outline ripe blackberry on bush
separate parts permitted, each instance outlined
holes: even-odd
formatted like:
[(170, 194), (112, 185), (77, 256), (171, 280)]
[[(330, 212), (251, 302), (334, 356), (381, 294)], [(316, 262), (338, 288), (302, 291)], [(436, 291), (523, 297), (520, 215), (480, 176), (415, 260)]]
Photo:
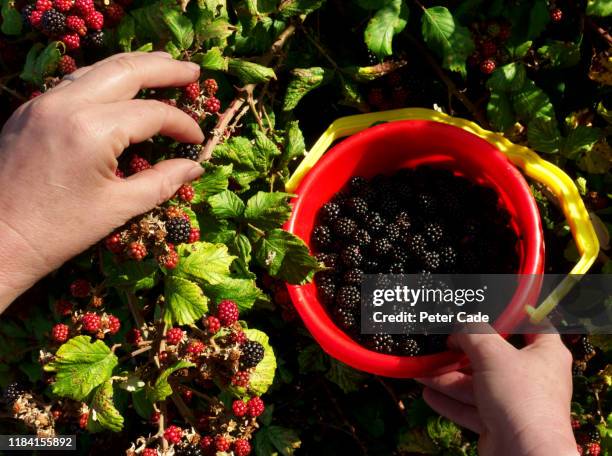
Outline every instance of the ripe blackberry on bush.
[(17, 400), (20, 396), (26, 392), (25, 387), (21, 383), (17, 382), (13, 382), (8, 384), (4, 391), (3, 399), (6, 404), (11, 404)]
[(205, 456), (204, 450), (198, 445), (194, 444), (189, 444), (178, 447), (175, 451), (175, 456)]
[(89, 48), (99, 48), (103, 47), (104, 43), (104, 31), (94, 31), (96, 30), (88, 32), (83, 38), (82, 41), (83, 46)]
[(174, 152), (175, 158), (183, 158), (192, 160), (197, 161), (199, 156), (201, 152), (202, 146), (199, 144), (179, 144), (176, 148)]
[(190, 222), (181, 217), (174, 217), (176, 218), (171, 218), (165, 222), (165, 224), (167, 235), (166, 239), (169, 242), (176, 244), (186, 243), (189, 242), (191, 231), (191, 227)]
[(58, 35), (64, 32), (66, 25), (66, 16), (60, 12), (54, 9), (49, 9), (43, 13), (41, 20), (41, 26), (44, 32), (50, 35)]
[(261, 361), (264, 357), (265, 351), (263, 345), (256, 341), (248, 340), (241, 346), (240, 367), (242, 369), (248, 369), (257, 366)]

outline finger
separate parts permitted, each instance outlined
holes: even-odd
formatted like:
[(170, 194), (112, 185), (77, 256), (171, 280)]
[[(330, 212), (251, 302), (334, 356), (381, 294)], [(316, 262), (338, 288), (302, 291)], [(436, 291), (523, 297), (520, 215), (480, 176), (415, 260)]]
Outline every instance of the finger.
[(486, 369), (493, 362), (498, 362), (517, 350), (501, 336), (497, 333), (493, 334), (471, 333), (458, 333), (449, 336), (449, 346), (454, 349), (458, 349), (464, 352), (468, 357), (474, 369), (477, 370)]
[(100, 130), (106, 129), (104, 134), (116, 141), (115, 153), (117, 157), (128, 145), (141, 142), (158, 134), (171, 137), (179, 142), (199, 144), (204, 140), (204, 136), (197, 122), (187, 114), (179, 109), (155, 100), (146, 100), (137, 99), (127, 101), (95, 106), (95, 115), (92, 116), (99, 125)]
[(106, 62), (98, 67), (91, 70), (75, 81), (65, 87), (66, 93), (87, 101), (103, 103), (129, 99), (135, 96), (140, 89), (157, 87), (184, 86), (196, 80), (199, 76), (199, 67), (196, 63), (178, 61), (155, 54), (147, 54), (145, 55), (131, 55)]
[(91, 65), (81, 67), (69, 74), (70, 79), (63, 79), (54, 89), (60, 88), (65, 86), (73, 82), (84, 75), (106, 63), (123, 58), (125, 58), (130, 55), (145, 55), (150, 54), (171, 59), (173, 57), (169, 54), (161, 51), (157, 51), (149, 53), (137, 51), (129, 53), (123, 53), (115, 54), (105, 59), (99, 61)]
[(160, 162), (151, 168), (133, 175), (126, 179), (118, 181), (117, 191), (121, 193), (119, 200), (123, 199), (125, 203), (130, 205), (124, 212), (131, 216), (143, 213), (161, 204), (171, 198), (182, 184), (190, 182), (202, 175), (204, 169), (198, 164), (186, 159), (173, 159)]
[(472, 380), (471, 376), (458, 372), (452, 372), (434, 377), (417, 378), (416, 380), (424, 385), (449, 397), (469, 405), (474, 405), (475, 403)]
[(430, 388), (425, 388), (423, 392), (423, 397), (426, 403), (435, 411), (458, 424), (479, 434), (483, 432), (485, 428), (478, 414), (476, 407), (470, 406), (449, 397)]

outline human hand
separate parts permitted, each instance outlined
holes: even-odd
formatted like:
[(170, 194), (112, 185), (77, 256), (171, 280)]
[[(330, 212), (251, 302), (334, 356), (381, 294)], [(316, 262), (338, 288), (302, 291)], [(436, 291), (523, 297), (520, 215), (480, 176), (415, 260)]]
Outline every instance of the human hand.
[(515, 348), (498, 334), (461, 334), (452, 335), (449, 339), (449, 345), (464, 352), (471, 361), (471, 373), (453, 372), (434, 377), (416, 379), (426, 386), (423, 393), (425, 401), (438, 413), (479, 434), (479, 455), (524, 456), (576, 455), (577, 451), (570, 420), (570, 403), (572, 394), (571, 355), (557, 334), (542, 334), (530, 336), (529, 344), (521, 350)]
[(197, 64), (175, 61), (166, 52), (118, 54), (88, 67), (80, 68), (50, 91), (21, 106), (5, 124), (0, 137), (0, 184), (2, 191), (0, 198), (0, 239), (0, 312), (15, 298), (39, 279), (135, 216), (143, 213), (170, 198), (182, 184), (200, 176), (204, 170), (198, 163), (184, 159), (165, 160), (149, 169), (124, 179), (116, 177), (117, 158), (129, 144), (141, 142), (157, 134), (165, 135), (186, 143), (202, 143), (203, 132), (191, 117), (180, 110), (155, 100), (131, 99), (143, 88), (184, 86), (200, 77)]

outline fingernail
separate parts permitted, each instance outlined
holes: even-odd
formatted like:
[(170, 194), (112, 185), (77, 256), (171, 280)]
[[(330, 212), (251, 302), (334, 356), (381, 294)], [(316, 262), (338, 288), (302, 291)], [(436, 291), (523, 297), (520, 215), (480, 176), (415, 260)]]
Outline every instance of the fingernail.
[(196, 179), (201, 176), (204, 172), (204, 168), (199, 164), (198, 164), (192, 169), (191, 169), (187, 175), (187, 179), (191, 181)]
[(194, 72), (197, 71), (199, 72), (200, 70), (200, 66), (198, 64), (191, 62), (186, 62), (186, 63)]

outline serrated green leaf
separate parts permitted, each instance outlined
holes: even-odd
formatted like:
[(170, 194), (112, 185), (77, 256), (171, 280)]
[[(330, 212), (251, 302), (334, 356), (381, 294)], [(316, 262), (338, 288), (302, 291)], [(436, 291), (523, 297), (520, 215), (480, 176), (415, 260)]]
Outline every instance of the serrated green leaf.
[(104, 430), (109, 430), (113, 432), (118, 432), (123, 429), (124, 419), (120, 412), (117, 409), (114, 402), (113, 385), (112, 380), (107, 380), (94, 391), (91, 403), (89, 404), (90, 412), (87, 426), (87, 430), (91, 432), (100, 432)]
[(362, 373), (332, 358), (330, 360), (331, 364), (329, 370), (326, 374), (326, 378), (337, 385), (344, 393), (348, 393), (358, 391), (360, 385), (365, 379), (365, 375)]
[(607, 174), (612, 168), (612, 149), (605, 139), (598, 142), (589, 150), (587, 150), (579, 160), (578, 163), (579, 168), (591, 174)]
[(23, 24), (21, 14), (16, 10), (14, 2), (11, 0), (2, 0), (2, 7), (0, 11), (2, 18), (2, 23), (0, 29), (0, 31), (6, 35), (11, 35), (15, 36), (21, 34)]
[(580, 43), (577, 43), (553, 40), (542, 46), (537, 51), (538, 55), (543, 59), (545, 65), (555, 68), (561, 69), (573, 66), (579, 63), (581, 58), (580, 47)]
[(123, 52), (132, 52), (132, 43), (136, 37), (135, 22), (133, 16), (127, 15), (121, 21), (117, 28), (117, 40), (119, 45)]
[(190, 244), (180, 244), (177, 249), (180, 258), (179, 263), (173, 271), (173, 275), (184, 277), (213, 284), (223, 281), (230, 273), (230, 265), (236, 257), (229, 254), (227, 246), (221, 243), (215, 244), (204, 242), (197, 242)]
[(222, 163), (233, 164), (235, 169), (241, 169), (256, 170), (256, 161), (252, 143), (245, 137), (238, 136), (231, 138), (226, 142), (217, 146), (214, 151), (213, 157)]
[(55, 381), (52, 386), (53, 393), (62, 397), (68, 397), (78, 401), (84, 400), (93, 389), (110, 378), (113, 370), (118, 363), (118, 359), (105, 343), (97, 339), (93, 344), (89, 336), (76, 336), (65, 343), (57, 350), (54, 360), (50, 363), (44, 366), (44, 370), (55, 372)]
[(300, 374), (305, 374), (315, 372), (325, 372), (328, 368), (327, 363), (329, 358), (318, 345), (312, 344), (299, 351), (298, 356), (298, 365)]
[(43, 86), (43, 79), (48, 76), (54, 73), (61, 57), (57, 41), (53, 41), (44, 48), (36, 44), (30, 49), (26, 58), (26, 63), (20, 77), (25, 80), (39, 86)]
[(547, 117), (553, 119), (555, 118), (554, 108), (548, 96), (545, 92), (535, 85), (533, 81), (527, 79), (523, 87), (520, 91), (511, 93), (511, 99), (514, 109), (520, 120), (527, 122), (536, 117)]
[[(248, 339), (259, 342), (264, 348), (264, 357), (250, 374), (248, 392), (259, 396), (264, 394), (273, 383), (276, 368), (277, 364), (275, 355), (273, 350), (269, 343), (269, 337), (264, 333), (256, 329), (245, 329), (244, 331)], [(231, 386), (230, 389), (233, 394), (239, 397), (247, 396), (247, 389), (240, 387)]]
[(172, 394), (172, 389), (168, 381), (171, 374), (181, 369), (188, 368), (195, 366), (193, 363), (182, 360), (177, 362), (163, 371), (156, 380), (153, 386), (147, 389), (147, 398), (152, 403), (165, 400), (166, 398)]
[(612, 15), (612, 0), (588, 0), (586, 10), (587, 15), (603, 17), (607, 17)]
[(228, 71), (228, 59), (224, 57), (221, 50), (217, 47), (212, 47), (214, 48), (209, 49), (205, 54), (199, 53), (193, 55), (191, 60), (196, 63), (197, 63), (204, 69), (214, 71)]
[(255, 133), (254, 150), (259, 159), (264, 163), (263, 167), (266, 171), (270, 169), (272, 161), (276, 156), (280, 155), (280, 150), (275, 143), (259, 130), (258, 129)]
[(272, 79), (277, 79), (273, 69), (245, 60), (230, 58), (228, 62), (228, 72), (237, 77), (245, 84), (254, 84), (266, 82)]
[(298, 121), (291, 121), (287, 123), (285, 131), (285, 146), (283, 151), (279, 160), (279, 168), (283, 168), (289, 165), (290, 162), (299, 157), (304, 155), (305, 149), (305, 143), (303, 135), (300, 129)]
[(550, 13), (547, 0), (534, 0), (531, 5), (526, 38), (532, 40), (538, 37), (543, 32), (550, 21)]
[(266, 268), (271, 276), (284, 280), (292, 284), (299, 284), (304, 283), (310, 279), (313, 273), (319, 270), (320, 266), (316, 259), (309, 254), (308, 248), (304, 242), (292, 234), (281, 229), (274, 229), (258, 240), (255, 246), (255, 257), (257, 261), (262, 267)]
[(279, 426), (273, 425), (263, 427), (255, 434), (254, 443), (255, 452), (257, 456), (268, 456), (281, 454), (283, 456), (293, 456), (296, 450), (302, 445), (298, 434), (295, 430)]
[(465, 62), (474, 49), (474, 44), (468, 29), (456, 22), (452, 14), (447, 8), (440, 6), (428, 8), (423, 12), (422, 21), (422, 31), (423, 39), (432, 50), (441, 58), (443, 67), (452, 71), (460, 72), (464, 78), (467, 72)]
[(174, 7), (165, 7), (162, 11), (161, 17), (164, 22), (170, 31), (174, 42), (180, 50), (186, 50), (192, 45), (194, 38), (194, 29), (190, 19), (186, 16), (178, 9)]
[(267, 192), (259, 191), (247, 201), (246, 208), (244, 212), (244, 218), (253, 225), (265, 231), (276, 228), (288, 220), (291, 213), (291, 208), (287, 201), (292, 195), (282, 192)]
[(514, 92), (523, 88), (526, 78), (526, 71), (524, 65), (521, 63), (515, 62), (513, 63), (507, 64), (496, 69), (486, 83), (486, 85), (491, 91), (508, 92)]
[(503, 92), (495, 92), (494, 90), (491, 94), (487, 107), (487, 117), (493, 128), (497, 131), (504, 131), (509, 128), (515, 123), (514, 114), (509, 96)]
[(239, 233), (232, 240), (230, 247), (230, 251), (237, 256), (236, 260), (234, 261), (233, 265), (239, 275), (244, 278), (255, 278), (255, 274), (249, 270), (249, 265), (251, 258), (252, 247), (249, 239), (245, 234)]
[(278, 8), (278, 12), (281, 18), (288, 19), (294, 16), (301, 15), (306, 15), (320, 8), (325, 2), (325, 0), (282, 0)]
[(379, 9), (369, 21), (364, 32), (364, 39), (367, 46), (374, 54), (380, 58), (392, 55), (393, 51), (392, 45), (393, 37), (401, 32), (406, 26), (409, 16), (409, 10), (406, 4), (403, 0), (387, 0), (382, 8)]
[(191, 204), (197, 204), (205, 200), (210, 196), (228, 189), (229, 179), (233, 169), (233, 165), (219, 166), (208, 163), (205, 164), (205, 173), (196, 181), (192, 183), (195, 194)]
[(211, 196), (208, 199), (208, 204), (210, 205), (212, 214), (221, 219), (240, 218), (245, 210), (245, 206), (242, 200), (233, 192), (229, 190), (225, 190), (221, 192)]
[(217, 302), (223, 299), (230, 299), (235, 301), (240, 310), (243, 311), (252, 308), (255, 302), (266, 299), (265, 295), (256, 285), (253, 279), (226, 277), (221, 282), (214, 284), (207, 284), (203, 286), (207, 294), (212, 300)]
[(588, 127), (583, 125), (579, 125), (574, 129), (570, 131), (564, 140), (561, 147), (561, 154), (566, 157), (571, 159), (575, 159), (583, 153), (589, 151), (601, 136), (601, 130), (595, 127)]
[(213, 39), (213, 43), (218, 46), (223, 46), (226, 44), (227, 38), (233, 34), (236, 29), (226, 18), (217, 18), (211, 21), (208, 17), (201, 16), (196, 25), (195, 32), (196, 39), (198, 43), (207, 42)]
[(149, 289), (156, 285), (159, 277), (159, 267), (157, 262), (153, 259), (146, 260), (138, 262), (136, 261), (128, 261), (118, 262), (114, 255), (105, 250), (102, 257), (102, 264), (103, 272), (106, 277), (107, 285), (113, 287), (121, 288), (130, 292), (135, 292), (141, 290)]
[(326, 84), (331, 80), (334, 72), (331, 70), (320, 67), (312, 67), (310, 68), (297, 68), (291, 71), (292, 77), (288, 84), (283, 104), (283, 111), (289, 111), (294, 109), (302, 98), (308, 93), (316, 88)]
[(161, 16), (163, 11), (168, 7), (168, 2), (164, 0), (148, 3), (140, 8), (130, 10), (130, 16), (134, 17), (135, 25), (135, 29), (137, 30), (139, 37), (144, 37), (157, 40), (163, 36), (167, 36), (168, 30), (167, 26)]
[(20, 75), (20, 78), (28, 82), (39, 85), (37, 81), (37, 77), (34, 72), (34, 66), (37, 58), (41, 51), (45, 47), (40, 43), (34, 43), (30, 48), (26, 56), (26, 60), (22, 71)]
[(173, 275), (167, 275), (164, 280), (165, 288), (164, 287), (165, 302), (162, 317), (167, 326), (177, 324), (181, 325), (190, 324), (202, 317), (208, 310), (208, 299), (203, 293), (201, 288), (195, 283), (184, 278)]
[(561, 145), (561, 134), (555, 120), (547, 117), (539, 117), (529, 121), (527, 134), (528, 140), (531, 147), (540, 152), (549, 153), (551, 154), (559, 152)]

